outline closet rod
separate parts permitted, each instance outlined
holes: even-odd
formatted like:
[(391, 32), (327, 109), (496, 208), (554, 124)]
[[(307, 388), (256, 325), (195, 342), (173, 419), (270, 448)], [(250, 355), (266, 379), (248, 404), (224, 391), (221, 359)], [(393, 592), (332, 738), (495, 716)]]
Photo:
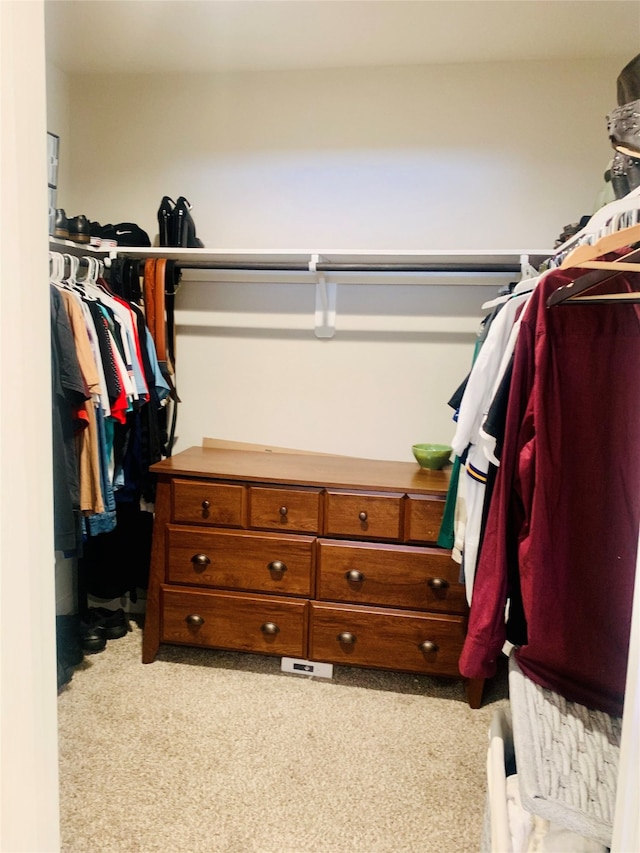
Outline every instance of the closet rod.
[[(376, 264), (330, 263), (319, 263), (315, 264), (314, 271), (323, 272), (401, 272), (446, 273), (521, 273), (521, 265), (513, 263), (472, 263), (468, 264), (436, 263), (380, 263)], [(308, 264), (289, 262), (254, 262), (175, 261), (175, 266), (179, 269), (242, 270), (251, 271), (283, 271), (312, 272)]]

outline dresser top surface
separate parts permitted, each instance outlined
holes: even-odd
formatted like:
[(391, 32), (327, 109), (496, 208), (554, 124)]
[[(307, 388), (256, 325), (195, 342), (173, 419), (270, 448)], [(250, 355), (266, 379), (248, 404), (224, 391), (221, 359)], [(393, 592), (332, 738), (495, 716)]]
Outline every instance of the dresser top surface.
[(402, 492), (417, 494), (445, 495), (448, 489), (451, 465), (438, 472), (420, 468), (417, 463), (374, 460), (346, 456), (207, 448), (195, 446), (153, 465), (151, 470), (158, 475), (201, 477), (212, 477), (228, 480), (334, 488)]

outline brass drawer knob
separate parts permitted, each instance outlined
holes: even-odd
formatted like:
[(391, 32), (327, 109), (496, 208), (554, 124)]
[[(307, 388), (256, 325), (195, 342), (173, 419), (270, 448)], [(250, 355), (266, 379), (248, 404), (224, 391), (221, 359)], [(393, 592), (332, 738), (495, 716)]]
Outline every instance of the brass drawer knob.
[(431, 654), (437, 652), (439, 648), (437, 644), (429, 640), (424, 640), (419, 646), (421, 651), (426, 654)]
[(207, 567), (210, 563), (210, 559), (207, 555), (202, 553), (199, 553), (192, 556), (191, 561), (194, 565), (194, 567), (203, 569)]
[(353, 645), (356, 641), (356, 637), (353, 633), (349, 632), (342, 632), (337, 636), (337, 640), (341, 643), (347, 645)]
[(439, 591), (447, 589), (449, 586), (449, 582), (445, 579), (437, 577), (428, 579), (428, 585), (434, 590)]
[(268, 571), (276, 573), (283, 573), (288, 569), (285, 563), (279, 560), (274, 560), (268, 564)]
[(360, 521), (362, 522), (366, 522), (368, 518), (367, 512), (363, 511), (361, 511), (358, 516)]
[(203, 500), (201, 505), (204, 512), (208, 511), (211, 505), (209, 501), (207, 500)]
[(278, 626), (273, 622), (267, 622), (262, 625), (260, 630), (266, 635), (276, 635), (280, 630)]
[(201, 627), (204, 623), (204, 619), (200, 615), (196, 614), (189, 614), (185, 620), (190, 627), (197, 628)]
[(358, 583), (362, 582), (364, 579), (364, 574), (357, 570), (350, 570), (345, 573), (345, 577), (349, 582)]
[(286, 516), (288, 512), (288, 508), (285, 506), (281, 506), (279, 510), (279, 514), (283, 517), (285, 517)]

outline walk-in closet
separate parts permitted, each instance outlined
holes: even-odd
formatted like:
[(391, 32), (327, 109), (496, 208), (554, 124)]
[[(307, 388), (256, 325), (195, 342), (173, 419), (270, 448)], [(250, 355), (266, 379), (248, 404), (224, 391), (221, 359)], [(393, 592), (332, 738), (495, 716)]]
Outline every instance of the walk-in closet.
[[(2, 851), (9, 853), (184, 853), (518, 853), (531, 850), (634, 851), (640, 843), (637, 553), (640, 489), (635, 465), (640, 284), (640, 5), (634, 0), (87, 0), (2, 0), (2, 53), (2, 390)], [(443, 460), (429, 470), (413, 454), (418, 443), (445, 447)], [(61, 624), (72, 633), (78, 658), (60, 671)]]

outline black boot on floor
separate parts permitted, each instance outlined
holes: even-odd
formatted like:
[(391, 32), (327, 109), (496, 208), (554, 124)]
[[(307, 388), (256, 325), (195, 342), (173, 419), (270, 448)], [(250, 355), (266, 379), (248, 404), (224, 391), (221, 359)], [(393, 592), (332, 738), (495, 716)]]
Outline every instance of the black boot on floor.
[(103, 651), (106, 646), (107, 638), (106, 633), (104, 628), (90, 620), (88, 621), (81, 620), (80, 625), (80, 638), (83, 651), (87, 654), (91, 654)]
[(57, 661), (58, 690), (72, 679), (74, 669), (85, 659), (81, 641), (80, 626), (78, 614), (56, 615), (56, 639)]
[(129, 630), (129, 624), (124, 610), (120, 608), (116, 610), (100, 607), (90, 607), (89, 613), (91, 624), (104, 630), (106, 639), (117, 639), (125, 636)]

